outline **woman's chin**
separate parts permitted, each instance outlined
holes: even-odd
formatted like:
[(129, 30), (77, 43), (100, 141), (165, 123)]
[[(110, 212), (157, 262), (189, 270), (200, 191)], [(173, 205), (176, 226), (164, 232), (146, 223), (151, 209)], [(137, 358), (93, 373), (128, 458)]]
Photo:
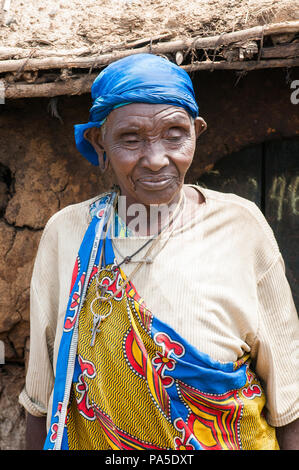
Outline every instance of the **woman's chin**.
[(169, 184), (147, 184), (143, 184), (137, 183), (135, 189), (135, 198), (137, 203), (147, 205), (168, 205), (175, 201), (177, 195), (178, 198), (179, 190), (183, 186), (176, 181), (174, 183), (173, 181)]

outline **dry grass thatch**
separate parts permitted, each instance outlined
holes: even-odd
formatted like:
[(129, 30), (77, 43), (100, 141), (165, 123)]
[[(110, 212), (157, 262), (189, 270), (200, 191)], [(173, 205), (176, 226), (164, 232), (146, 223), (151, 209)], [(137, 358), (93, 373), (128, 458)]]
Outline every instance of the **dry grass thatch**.
[(166, 36), (173, 39), (194, 36), (205, 37), (271, 23), (277, 23), (299, 19), (299, 0), (293, 0), (130, 0), (46, 0), (9, 0), (2, 0), (3, 5), (10, 2), (10, 9), (2, 14), (3, 25), (0, 30), (0, 46), (42, 49), (68, 49), (86, 47), (97, 47), (97, 52), (120, 48), (137, 40), (159, 36)]

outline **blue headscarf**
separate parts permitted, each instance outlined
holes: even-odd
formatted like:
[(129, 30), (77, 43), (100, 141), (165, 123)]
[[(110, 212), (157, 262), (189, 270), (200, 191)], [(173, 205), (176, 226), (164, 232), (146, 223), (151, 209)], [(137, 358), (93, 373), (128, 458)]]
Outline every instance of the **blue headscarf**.
[(75, 125), (75, 139), (77, 147), (81, 154), (93, 164), (98, 166), (98, 158), (95, 149), (84, 137), (85, 130), (92, 127), (100, 127), (112, 110), (127, 104), (138, 103), (165, 104), (182, 107), (194, 118), (198, 116), (198, 108), (195, 98), (192, 82), (188, 74), (178, 66), (164, 58), (151, 54), (136, 54), (124, 58), (112, 63), (103, 70), (94, 81), (91, 90), (93, 104), (90, 110), (89, 123)]

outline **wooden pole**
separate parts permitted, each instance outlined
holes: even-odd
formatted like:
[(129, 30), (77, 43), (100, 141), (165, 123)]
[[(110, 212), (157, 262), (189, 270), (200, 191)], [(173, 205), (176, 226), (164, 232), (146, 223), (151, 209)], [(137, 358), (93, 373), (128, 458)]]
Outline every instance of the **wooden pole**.
[(78, 95), (90, 92), (91, 86), (97, 74), (84, 75), (82, 77), (74, 79), (70, 79), (64, 82), (57, 82), (41, 84), (30, 84), (18, 83), (10, 84), (5, 90), (5, 99), (33, 98), (36, 97), (53, 97), (61, 95)]
[(240, 42), (249, 40), (260, 39), (262, 38), (262, 36), (279, 34), (286, 33), (293, 33), (299, 31), (299, 22), (297, 19), (296, 21), (273, 24), (266, 25), (262, 26), (258, 26), (251, 28), (221, 35), (211, 37), (201, 38), (195, 39), (194, 44), (195, 48), (210, 48), (224, 46), (229, 45), (236, 42)]
[(299, 66), (299, 57), (295, 58), (285, 59), (279, 59), (255, 61), (244, 61), (228, 62), (224, 61), (218, 62), (207, 61), (203, 62), (195, 62), (192, 64), (180, 67), (188, 72), (192, 72), (200, 70), (234, 70), (247, 71), (270, 68), (289, 67), (294, 67)]
[(55, 50), (30, 48), (10, 47), (6, 47), (0, 46), (0, 60), (7, 60), (11, 59), (16, 56), (18, 59), (31, 57), (33, 58), (40, 57), (74, 57), (94, 54), (91, 48), (86, 48), (84, 47), (76, 49), (63, 49)]
[(299, 43), (295, 43), (276, 45), (278, 46), (265, 48), (261, 50), (261, 58), (271, 59), (274, 58), (280, 58), (299, 57)]
[[(78, 95), (90, 92), (91, 86), (97, 75), (96, 73), (87, 75), (74, 79), (70, 79), (64, 82), (60, 81), (56, 82), (41, 84), (30, 84), (18, 83), (10, 84), (6, 87), (5, 94), (6, 99), (32, 98), (37, 97), (53, 97), (61, 95)], [(210, 71), (217, 70), (232, 70), (249, 71), (268, 68), (289, 67), (299, 66), (299, 58), (291, 58), (289, 59), (270, 60), (252, 61), (224, 62), (214, 62), (209, 61), (201, 62), (194, 62), (193, 64), (181, 67), (189, 73), (202, 70)]]
[(114, 61), (129, 55), (150, 52), (154, 54), (164, 54), (191, 49), (216, 49), (226, 45), (251, 39), (261, 39), (263, 35), (297, 32), (299, 31), (299, 21), (288, 22), (270, 25), (260, 26), (244, 30), (211, 37), (201, 38), (187, 38), (180, 40), (153, 44), (137, 49), (129, 49), (101, 55), (93, 55), (86, 57), (60, 57), (56, 56), (41, 58), (29, 58), (13, 60), (4, 60), (0, 62), (0, 73), (10, 72), (27, 71), (67, 68), (91, 68), (96, 69), (101, 68)]
[[(6, 47), (0, 46), (0, 60), (6, 60), (15, 58), (18, 59), (31, 57), (31, 58), (54, 57), (72, 57), (93, 56), (102, 54), (106, 54), (114, 50), (119, 50), (119, 44), (115, 45), (111, 44), (104, 48), (102, 46), (98, 47), (96, 44), (89, 47), (83, 47), (75, 49), (50, 49), (32, 48), (10, 47)], [(121, 46), (121, 50), (136, 49), (134, 48), (144, 46), (147, 44), (154, 43), (160, 40), (163, 40), (171, 38), (171, 34), (168, 33), (164, 35), (156, 36), (149, 38), (145, 38), (125, 44), (125, 43)]]

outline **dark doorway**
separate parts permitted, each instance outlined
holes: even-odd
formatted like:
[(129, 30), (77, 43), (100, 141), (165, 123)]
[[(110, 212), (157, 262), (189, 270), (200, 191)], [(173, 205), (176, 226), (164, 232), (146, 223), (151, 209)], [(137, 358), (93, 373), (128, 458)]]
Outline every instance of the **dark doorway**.
[(299, 138), (268, 142), (246, 148), (239, 152), (225, 157), (218, 161), (212, 171), (201, 176), (198, 180), (199, 184), (218, 191), (233, 193), (251, 200), (259, 206), (273, 230), (285, 262), (287, 275), (292, 291), (297, 309), (299, 312), (299, 287), (298, 283), (299, 275)]

